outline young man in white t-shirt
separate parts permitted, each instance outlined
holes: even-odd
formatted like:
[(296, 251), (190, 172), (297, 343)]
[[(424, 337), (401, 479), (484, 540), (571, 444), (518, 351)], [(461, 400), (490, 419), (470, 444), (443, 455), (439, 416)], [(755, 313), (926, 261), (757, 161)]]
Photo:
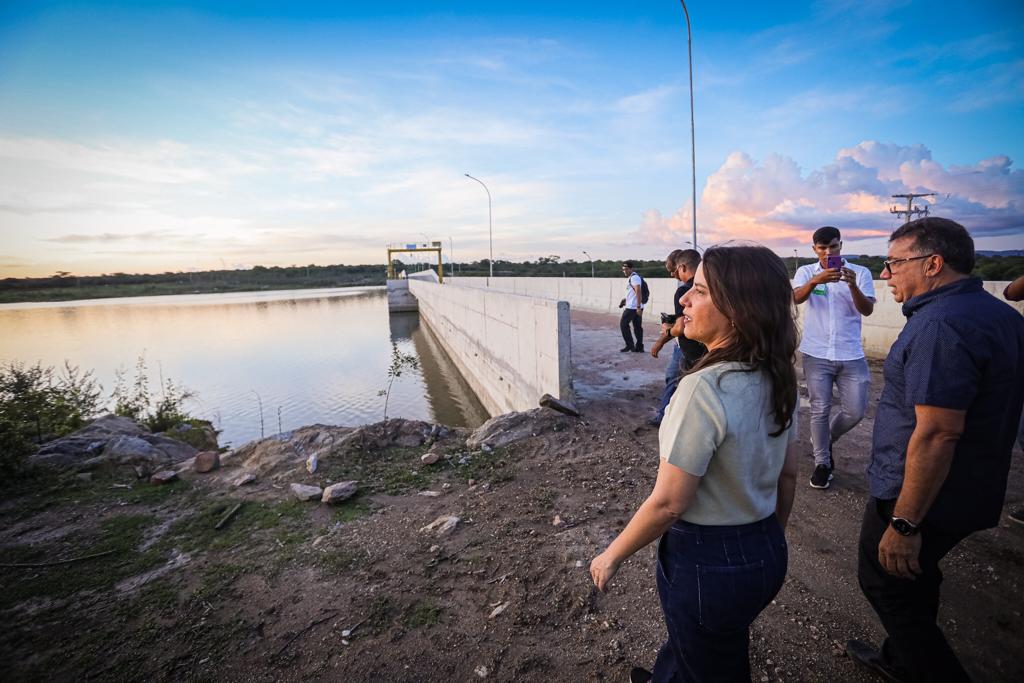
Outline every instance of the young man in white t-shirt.
[[(633, 261), (625, 261), (622, 265), (622, 270), (627, 279), (627, 289), (625, 298), (620, 302), (620, 307), (624, 308), (620, 321), (620, 329), (625, 345), (620, 352), (644, 352), (643, 341), (642, 316), (643, 311), (642, 292), (642, 278), (633, 271)], [(635, 343), (630, 331), (631, 324), (635, 337)]]
[[(831, 445), (862, 420), (867, 407), (870, 373), (863, 349), (861, 335), (861, 318), (873, 312), (875, 297), (872, 275), (868, 269), (842, 259), (840, 268), (829, 268), (828, 257), (839, 257), (842, 246), (841, 233), (836, 227), (826, 226), (815, 231), (812, 238), (812, 248), (819, 261), (798, 268), (793, 282), (795, 303), (805, 305), (801, 346), (804, 375), (810, 399), (810, 435), (814, 451), (815, 469), (810, 481), (811, 488), (828, 489), (834, 467)], [(833, 385), (837, 386), (840, 410), (831, 416)]]

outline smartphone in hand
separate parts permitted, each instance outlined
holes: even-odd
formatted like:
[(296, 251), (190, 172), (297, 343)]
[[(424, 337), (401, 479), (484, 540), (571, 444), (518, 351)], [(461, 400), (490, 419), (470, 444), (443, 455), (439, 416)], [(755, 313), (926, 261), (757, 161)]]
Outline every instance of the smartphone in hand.
[(841, 256), (837, 254), (838, 255), (831, 255), (827, 256), (826, 265), (826, 269), (841, 269), (843, 266), (843, 261)]

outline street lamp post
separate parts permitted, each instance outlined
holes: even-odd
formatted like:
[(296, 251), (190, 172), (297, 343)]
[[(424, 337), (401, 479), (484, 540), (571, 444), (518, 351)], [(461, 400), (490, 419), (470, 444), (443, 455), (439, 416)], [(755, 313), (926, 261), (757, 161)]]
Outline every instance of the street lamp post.
[(493, 242), (492, 205), (490, 192), (485, 183), (479, 179), (467, 173), (464, 173), (465, 176), (476, 181), (484, 188), (488, 198), (489, 222), (489, 276), (487, 286), (489, 286), (489, 279), (493, 278)]
[(798, 251), (797, 249), (793, 249), (794, 257), (794, 278), (798, 267)]
[(690, 21), (688, 10), (685, 4), (685, 0), (681, 0), (687, 25), (688, 43), (689, 78), (690, 109), (691, 119), (691, 161), (692, 183), (692, 242), (695, 249), (697, 246), (697, 228), (696, 213), (697, 209), (696, 196), (695, 146), (694, 117), (693, 77), (692, 58), (692, 37)]
[(585, 250), (581, 250), (583, 254), (587, 256), (590, 261), (591, 265), (592, 273), (592, 277), (593, 279), (595, 275), (593, 259), (592, 258)]

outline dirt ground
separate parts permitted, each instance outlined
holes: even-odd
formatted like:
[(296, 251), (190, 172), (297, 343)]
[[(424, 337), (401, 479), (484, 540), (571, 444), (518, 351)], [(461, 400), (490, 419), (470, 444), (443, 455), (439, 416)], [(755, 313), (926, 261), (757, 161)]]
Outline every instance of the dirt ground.
[[(268, 478), (251, 488), (231, 488), (206, 475), (190, 475), (172, 486), (157, 487), (116, 476), (53, 477), (7, 490), (0, 504), (0, 564), (35, 564), (111, 551), (100, 557), (57, 566), (3, 568), (0, 581), (0, 662), (5, 680), (458, 681), (624, 680), (631, 664), (650, 665), (665, 634), (654, 584), (653, 547), (643, 550), (625, 564), (605, 596), (591, 588), (589, 560), (615, 536), (650, 490), (657, 467), (657, 431), (645, 423), (657, 403), (667, 356), (621, 353), (616, 318), (573, 312), (574, 380), (584, 418), (549, 421), (532, 437), (492, 452), (468, 450), (453, 438), (449, 458), (428, 466), (419, 461), (427, 446), (331, 454), (316, 475), (296, 476), (295, 481), (359, 479), (361, 494), (339, 507), (297, 502)], [(807, 487), (813, 461), (804, 459), (789, 529), (790, 564), (785, 586), (752, 627), (753, 680), (867, 681), (842, 653), (842, 642), (853, 637), (880, 642), (882, 630), (856, 584), (855, 545), (866, 494), (864, 473), (873, 425), (873, 412), (836, 446), (837, 472), (831, 489), (820, 491)], [(1000, 527), (971, 536), (946, 559), (941, 625), (972, 676), (979, 681), (1024, 681), (1024, 529), (1010, 528), (1005, 519)], [(1024, 465), (1015, 457), (1006, 508), (1024, 503)], [(460, 517), (454, 531), (441, 535), (421, 529), (443, 514)], [(212, 528), (238, 501), (244, 505), (221, 531)], [(872, 364), (874, 399), (881, 387), (880, 365)]]

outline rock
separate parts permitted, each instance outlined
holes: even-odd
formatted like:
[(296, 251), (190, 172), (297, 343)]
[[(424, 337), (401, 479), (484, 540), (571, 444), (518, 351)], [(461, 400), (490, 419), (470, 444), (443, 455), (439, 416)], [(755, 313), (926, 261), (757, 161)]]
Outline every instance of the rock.
[(505, 603), (498, 604), (491, 612), (488, 617), (488, 619), (492, 619), (496, 617), (506, 610), (510, 604), (510, 602), (503, 602)]
[(95, 420), (81, 429), (67, 436), (46, 443), (30, 459), (30, 464), (81, 470), (86, 470), (104, 466), (146, 466), (141, 469), (158, 469), (193, 457), (197, 451), (189, 445), (168, 437), (152, 434), (129, 418), (112, 415), (108, 415)]
[(441, 453), (437, 451), (431, 450), (421, 456), (421, 463), (428, 465), (434, 464), (441, 459)]
[(509, 413), (491, 418), (472, 433), (466, 441), (466, 447), (471, 450), (482, 450), (484, 443), (493, 450), (547, 432), (561, 431), (577, 423), (569, 417), (544, 408), (537, 408), (529, 411)]
[(417, 495), (425, 497), (438, 497), (442, 495), (441, 492), (430, 490), (423, 491), (419, 491)]
[(479, 665), (474, 669), (474, 673), (481, 678), (486, 678), (488, 675), (488, 671), (487, 667), (483, 665)]
[(77, 474), (76, 473), (76, 478), (84, 482), (88, 482), (92, 480), (92, 472), (82, 472)]
[(552, 525), (558, 527), (558, 526), (562, 526), (564, 523), (560, 516), (556, 514), (552, 521)]
[(324, 503), (339, 503), (352, 497), (357, 491), (357, 481), (344, 481), (326, 487), (323, 491), (321, 501)]
[(543, 407), (549, 408), (561, 413), (575, 417), (582, 416), (576, 407), (571, 403), (556, 398), (546, 393), (540, 399), (539, 404)]
[(291, 483), (290, 488), (294, 496), (301, 501), (308, 501), (317, 499), (321, 497), (324, 491), (318, 486), (307, 485), (296, 483)]
[(433, 554), (437, 553), (440, 549), (440, 546), (435, 544), (430, 547), (429, 552)]
[(205, 451), (196, 455), (193, 467), (194, 471), (198, 473), (207, 473), (215, 470), (220, 467), (220, 457), (218, 452), (214, 451)]
[(307, 471), (311, 474), (316, 472), (318, 467), (318, 456), (315, 454), (311, 454), (306, 460), (305, 466)]
[(457, 525), (460, 521), (459, 517), (452, 515), (442, 515), (429, 524), (421, 528), (419, 532), (433, 532), (440, 536), (448, 533), (455, 529)]
[(154, 473), (150, 478), (150, 483), (159, 485), (169, 483), (178, 479), (178, 473), (173, 470), (164, 470)]
[(233, 486), (237, 487), (241, 487), (255, 482), (257, 478), (255, 474), (250, 473), (246, 473), (233, 482)]

